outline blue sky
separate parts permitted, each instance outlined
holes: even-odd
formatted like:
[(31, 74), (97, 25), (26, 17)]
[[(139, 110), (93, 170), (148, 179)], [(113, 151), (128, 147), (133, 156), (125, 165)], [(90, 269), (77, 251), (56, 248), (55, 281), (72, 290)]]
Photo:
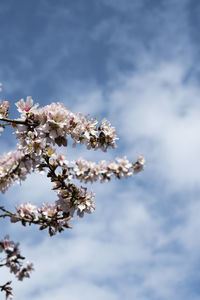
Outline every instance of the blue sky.
[[(199, 197), (200, 183), (199, 141), (200, 115), (200, 67), (199, 63), (200, 51), (199, 33), (200, 21), (200, 3), (192, 0), (150, 0), (97, 0), (55, 1), (51, 0), (7, 1), (1, 0), (0, 5), (0, 34), (1, 38), (0, 51), (0, 80), (3, 84), (2, 99), (10, 100), (12, 116), (17, 116), (14, 106), (15, 102), (29, 95), (42, 106), (55, 101), (63, 102), (65, 106), (74, 112), (88, 113), (99, 118), (107, 117), (116, 128), (119, 137), (118, 148), (105, 153), (87, 151), (83, 146), (75, 149), (66, 149), (68, 160), (80, 156), (90, 160), (113, 159), (117, 156), (127, 155), (133, 162), (141, 151), (147, 160), (145, 171), (128, 180), (114, 181), (103, 185), (95, 184), (93, 188), (96, 193), (96, 209), (95, 213), (73, 221), (73, 229), (51, 238), (44, 232), (39, 232), (37, 228), (31, 227), (23, 228), (19, 225), (1, 220), (2, 236), (8, 233), (12, 239), (19, 241), (24, 255), (35, 264), (35, 271), (30, 279), (22, 283), (15, 280), (1, 268), (0, 273), (1, 278), (13, 279), (16, 300), (59, 299), (67, 297), (72, 300), (119, 300), (123, 299), (150, 300), (200, 300), (200, 273), (199, 268), (200, 254), (200, 239), (198, 233), (200, 229), (200, 201)], [(56, 195), (51, 189), (51, 185), (45, 177), (33, 174), (20, 186), (15, 186), (1, 197), (2, 203), (9, 207), (29, 200), (38, 205), (45, 201), (56, 201)], [(16, 143), (11, 136), (4, 133), (1, 138), (1, 152), (12, 150)]]

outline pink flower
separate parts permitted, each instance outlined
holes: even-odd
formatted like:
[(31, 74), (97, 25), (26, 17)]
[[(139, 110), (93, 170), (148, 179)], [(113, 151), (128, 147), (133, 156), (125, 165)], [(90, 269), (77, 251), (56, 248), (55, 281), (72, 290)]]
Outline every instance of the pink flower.
[(19, 216), (24, 217), (28, 217), (28, 218), (30, 217), (36, 219), (38, 218), (38, 210), (37, 206), (33, 205), (32, 204), (27, 202), (27, 203), (22, 204), (18, 207), (16, 207), (17, 213), (18, 211)]
[(139, 153), (138, 158), (135, 164), (133, 164), (134, 173), (136, 174), (141, 171), (144, 170), (145, 164), (145, 160), (142, 154), (140, 154)]
[(58, 209), (57, 205), (52, 204), (48, 203), (43, 203), (43, 205), (41, 209), (39, 210), (43, 217), (47, 218), (46, 219), (50, 218), (56, 214), (57, 212), (58, 214)]
[(24, 100), (25, 99), (22, 99), (16, 103), (14, 104), (18, 107), (18, 111), (21, 113), (26, 113), (30, 111), (34, 111), (32, 110), (37, 108), (39, 104), (35, 104), (33, 107), (33, 100), (31, 96), (27, 96), (26, 101), (25, 103)]

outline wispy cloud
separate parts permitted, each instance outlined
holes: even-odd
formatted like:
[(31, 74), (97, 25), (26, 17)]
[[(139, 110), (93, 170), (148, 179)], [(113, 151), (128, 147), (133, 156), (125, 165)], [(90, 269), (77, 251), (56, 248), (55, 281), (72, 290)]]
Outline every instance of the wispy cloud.
[(184, 187), (185, 189), (199, 186), (199, 169), (198, 154), (200, 145), (198, 140), (199, 116), (200, 112), (199, 108), (199, 89), (197, 85), (184, 83), (184, 69), (179, 65), (169, 63), (160, 66), (149, 71), (133, 74), (133, 76), (125, 80), (120, 88), (116, 88), (111, 95), (110, 108), (110, 113), (113, 120), (116, 115), (119, 121), (118, 127), (125, 142), (129, 143), (133, 146), (126, 150), (130, 153), (135, 149), (139, 150), (138, 142), (144, 148), (140, 151), (144, 151), (153, 170), (158, 174), (162, 173), (162, 178), (170, 181), (170, 185), (176, 188)]

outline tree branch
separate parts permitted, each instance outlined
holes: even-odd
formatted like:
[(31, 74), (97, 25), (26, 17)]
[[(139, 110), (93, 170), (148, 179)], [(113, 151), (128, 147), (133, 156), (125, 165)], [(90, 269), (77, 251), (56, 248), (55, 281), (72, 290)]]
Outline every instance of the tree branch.
[[(0, 122), (1, 121), (7, 122), (12, 124), (13, 122), (13, 124), (28, 125), (28, 126), (33, 125), (38, 125), (38, 123), (31, 122), (30, 123), (28, 119), (24, 120), (13, 119), (5, 118), (0, 118)], [(8, 125), (9, 124), (4, 124), (0, 126)]]

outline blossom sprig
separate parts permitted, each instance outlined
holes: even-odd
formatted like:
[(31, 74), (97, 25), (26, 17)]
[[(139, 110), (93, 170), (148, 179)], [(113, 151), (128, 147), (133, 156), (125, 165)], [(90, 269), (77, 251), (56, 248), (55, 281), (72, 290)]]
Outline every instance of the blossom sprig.
[(80, 158), (74, 161), (76, 167), (72, 168), (72, 169), (70, 174), (74, 176), (75, 178), (80, 180), (86, 183), (89, 182), (93, 182), (99, 180), (101, 181), (99, 182), (109, 181), (110, 179), (113, 174), (116, 178), (120, 179), (124, 176), (125, 177), (132, 176), (137, 173), (143, 170), (144, 169), (145, 161), (141, 154), (140, 156), (139, 154), (137, 161), (134, 163), (130, 163), (125, 156), (122, 158), (116, 158), (116, 162), (108, 162), (104, 160), (99, 162), (98, 164), (94, 162), (90, 162), (82, 158)]
[(56, 205), (48, 203), (43, 203), (43, 206), (40, 208), (36, 208), (38, 207), (29, 203), (25, 203), (23, 204), (22, 204), (18, 207), (16, 207), (17, 214), (15, 216), (11, 217), (11, 222), (14, 222), (21, 221), (24, 226), (27, 224), (31, 225), (32, 224), (36, 224), (40, 225), (39, 229), (42, 230), (47, 229), (48, 227), (50, 236), (54, 235), (58, 232), (60, 232), (64, 230), (64, 228), (71, 228), (71, 225), (68, 223), (71, 218), (70, 216), (66, 214), (60, 209), (58, 205)]
[(72, 228), (72, 226), (68, 223), (72, 218), (67, 214), (60, 209), (58, 205), (54, 205), (49, 203), (43, 203), (43, 206), (40, 208), (28, 202), (24, 203), (19, 206), (16, 206), (16, 213), (12, 213), (3, 207), (0, 207), (0, 210), (5, 213), (1, 214), (0, 213), (0, 217), (9, 217), (12, 223), (20, 222), (24, 226), (33, 224), (38, 225), (40, 230), (43, 230), (48, 228), (50, 236), (54, 235), (58, 232), (62, 231), (66, 228)]
[[(120, 180), (123, 176), (126, 177), (132, 176), (145, 169), (144, 168), (145, 164), (145, 160), (141, 154), (138, 155), (137, 161), (133, 163), (129, 162), (125, 155), (123, 158), (116, 158), (116, 162), (108, 162), (103, 160), (97, 163), (80, 158), (76, 160), (72, 161), (66, 161), (64, 154), (58, 154), (52, 150), (53, 151), (48, 153), (45, 159), (46, 163), (41, 163), (39, 167), (42, 171), (46, 167), (52, 170), (48, 173), (48, 177), (50, 177), (54, 180), (51, 181), (57, 181), (57, 185), (62, 185), (65, 180), (70, 181), (73, 179), (77, 179), (86, 183), (89, 182), (94, 182), (98, 180), (102, 183), (105, 181), (109, 181), (113, 175)], [(57, 177), (55, 172), (58, 167), (62, 167), (62, 170)], [(62, 178), (62, 182), (58, 184), (59, 179), (61, 181)]]
[(49, 144), (61, 146), (67, 146), (67, 137), (69, 134), (74, 141), (74, 146), (79, 143), (85, 143), (88, 149), (100, 149), (106, 152), (109, 147), (115, 148), (115, 141), (118, 139), (115, 132), (115, 128), (111, 126), (110, 122), (105, 119), (104, 118), (98, 126), (97, 118), (89, 120), (89, 116), (81, 113), (73, 113), (64, 107), (63, 103), (53, 103), (42, 108), (37, 109), (37, 105), (33, 107), (33, 101), (28, 97), (25, 103), (23, 99), (16, 103), (18, 110), (21, 114), (21, 118), (25, 121), (23, 125), (16, 125), (16, 136), (20, 141), (19, 147), (30, 153), (30, 151), (35, 152), (35, 146), (42, 151), (45, 148), (49, 146)]
[(33, 153), (31, 156), (27, 154), (24, 154), (23, 151), (17, 150), (12, 151), (7, 153), (4, 153), (0, 158), (0, 191), (3, 193), (15, 182), (21, 183), (20, 182), (25, 180), (27, 176), (27, 174), (29, 174), (35, 169), (39, 162), (40, 161), (38, 156)]
[(87, 194), (87, 189), (82, 187), (79, 190), (76, 185), (72, 184), (68, 184), (67, 189), (60, 189), (58, 193), (59, 199), (53, 204), (47, 203), (43, 203), (43, 207), (39, 208), (37, 206), (27, 202), (16, 207), (16, 213), (12, 213), (5, 209), (0, 206), (0, 209), (6, 214), (0, 215), (0, 217), (10, 217), (10, 220), (12, 223), (21, 222), (23, 226), (34, 224), (39, 225), (40, 230), (48, 229), (50, 236), (62, 231), (67, 228), (73, 228), (68, 222), (73, 218), (75, 211), (79, 217), (83, 217), (85, 213), (91, 213), (95, 210), (94, 198), (93, 200), (94, 194), (93, 192)]
[[(52, 157), (46, 156), (44, 157), (46, 163), (42, 164), (43, 168), (47, 167), (49, 171), (48, 172), (47, 176), (51, 178), (51, 181), (55, 184), (52, 190), (56, 190), (58, 195), (58, 199), (56, 203), (62, 212), (68, 216), (72, 217), (76, 211), (79, 217), (83, 217), (85, 212), (91, 214), (95, 209), (94, 192), (87, 193), (87, 187), (78, 187), (75, 183), (69, 182), (72, 177), (68, 172), (66, 163), (68, 163), (63, 155), (54, 155), (54, 159), (52, 161)], [(59, 166), (63, 167), (62, 168), (62, 174), (60, 174), (56, 171)], [(61, 156), (61, 159), (57, 159), (60, 157)]]
[[(4, 253), (5, 257), (1, 258), (0, 261), (0, 267), (1, 267), (5, 266), (9, 268), (11, 273), (12, 273), (16, 276), (18, 280), (22, 281), (23, 279), (27, 277), (27, 278), (30, 277), (30, 271), (31, 273), (34, 269), (33, 268), (33, 264), (26, 261), (26, 265), (23, 265), (23, 260), (26, 258), (21, 255), (19, 248), (19, 244), (14, 242), (14, 241), (9, 240), (9, 239), (8, 235), (2, 240), (0, 242), (0, 253)], [(10, 287), (11, 281), (10, 281), (5, 284), (0, 286), (1, 291), (5, 291), (6, 293), (6, 299), (12, 299), (12, 288)]]

